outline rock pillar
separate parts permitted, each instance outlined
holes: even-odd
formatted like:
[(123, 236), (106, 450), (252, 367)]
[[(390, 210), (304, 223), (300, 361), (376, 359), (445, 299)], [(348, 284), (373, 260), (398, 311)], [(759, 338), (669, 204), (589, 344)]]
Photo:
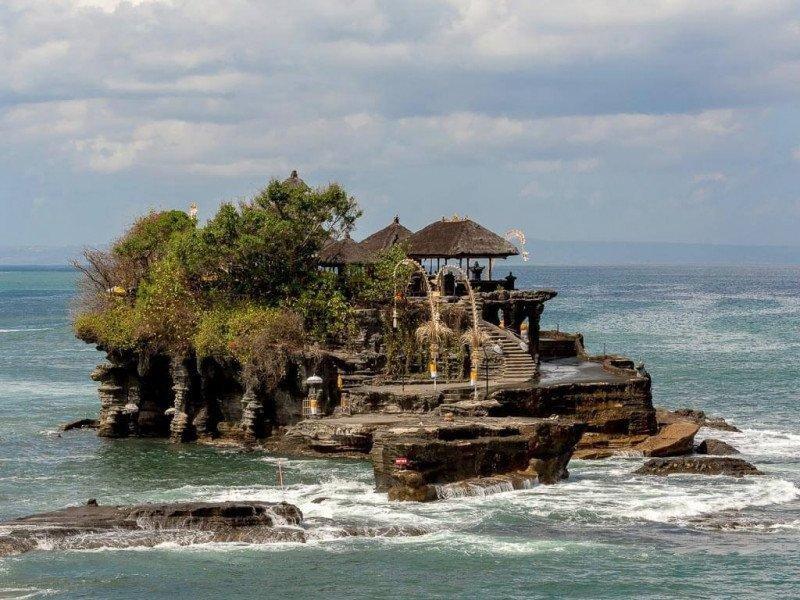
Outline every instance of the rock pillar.
[(191, 440), (192, 434), (188, 412), (188, 406), (190, 394), (190, 378), (188, 370), (184, 361), (172, 359), (170, 367), (170, 373), (172, 381), (173, 401), (173, 407), (174, 411), (170, 426), (170, 439), (174, 442), (183, 442)]
[(245, 439), (249, 441), (254, 441), (263, 435), (263, 413), (264, 411), (262, 403), (258, 400), (254, 387), (252, 383), (247, 383), (242, 399), (243, 410), (241, 422), (242, 432)]
[(98, 435), (102, 437), (125, 437), (129, 431), (129, 418), (124, 409), (127, 402), (127, 395), (125, 385), (126, 375), (124, 365), (109, 363), (104, 363), (97, 366), (91, 375), (92, 379), (99, 382), (98, 391), (101, 406), (98, 427)]

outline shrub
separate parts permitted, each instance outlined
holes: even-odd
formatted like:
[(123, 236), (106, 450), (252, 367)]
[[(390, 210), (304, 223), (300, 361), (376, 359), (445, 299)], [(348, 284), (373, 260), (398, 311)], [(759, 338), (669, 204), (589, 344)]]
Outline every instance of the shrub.
[(407, 244), (398, 244), (379, 253), (374, 264), (365, 267), (347, 268), (347, 290), (348, 296), (360, 303), (369, 305), (384, 304), (391, 301), (395, 292), (404, 292), (414, 268), (406, 264), (398, 264), (407, 257)]
[(182, 267), (175, 256), (169, 256), (155, 263), (147, 277), (141, 284), (137, 295), (135, 309), (137, 316), (138, 337), (142, 345), (151, 353), (164, 352), (178, 356), (187, 354), (192, 347), (201, 311), (201, 302), (192, 293), (186, 284)]
[(316, 285), (303, 290), (297, 298), (288, 301), (286, 305), (302, 317), (306, 329), (313, 338), (321, 342), (332, 341), (338, 341), (352, 331), (353, 324), (351, 308), (342, 292), (338, 287), (337, 277), (333, 274), (320, 272), (317, 277)]
[(76, 267), (82, 271), (81, 292), (74, 319), (75, 335), (108, 349), (187, 356), (194, 352), (198, 356), (234, 357), (269, 386), (277, 384), (289, 353), (298, 351), (306, 341), (304, 326), (320, 341), (342, 338), (351, 327), (350, 309), (337, 280), (318, 270), (318, 252), (327, 239), (349, 229), (360, 214), (354, 199), (335, 183), (323, 189), (287, 185), (274, 180), (249, 202), (222, 205), (216, 215), (203, 226), (181, 211), (152, 212), (138, 220), (107, 252), (90, 249)]
[(76, 315), (73, 320), (73, 328), (78, 337), (88, 342), (97, 344), (105, 348), (120, 350), (133, 350), (138, 343), (137, 332), (138, 328), (136, 311), (130, 306), (122, 302), (118, 302), (115, 306), (99, 312), (88, 312)]
[(245, 373), (269, 389), (274, 388), (285, 374), (285, 367), (289, 356), (300, 351), (305, 344), (305, 334), (301, 318), (294, 312), (284, 309), (248, 304), (233, 308), (219, 308), (206, 312), (201, 318), (195, 339), (195, 347), (199, 357), (213, 356), (218, 358), (235, 357), (245, 368)]

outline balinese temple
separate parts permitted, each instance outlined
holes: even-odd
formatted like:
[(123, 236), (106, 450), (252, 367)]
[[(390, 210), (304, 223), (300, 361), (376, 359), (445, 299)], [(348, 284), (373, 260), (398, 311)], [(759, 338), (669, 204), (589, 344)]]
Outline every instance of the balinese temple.
[[(431, 270), (435, 271), (452, 260), (457, 261), (460, 267), (470, 273), (470, 278), (473, 282), (473, 287), (488, 291), (495, 290), (499, 287), (505, 289), (513, 289), (513, 281), (509, 284), (508, 278), (493, 280), (493, 261), (520, 254), (518, 249), (510, 242), (468, 218), (454, 217), (434, 222), (409, 237), (407, 241), (410, 247), (409, 256), (420, 262), (427, 262)], [(487, 276), (483, 277), (483, 270), (488, 266)]]
[(392, 223), (361, 241), (360, 245), (369, 252), (376, 253), (387, 250), (399, 243), (403, 242), (413, 235), (411, 231), (400, 223), (399, 216), (395, 216)]
[[(493, 271), (494, 261), (519, 254), (519, 250), (505, 239), (470, 219), (455, 217), (437, 221), (412, 234), (395, 219), (389, 226), (371, 235), (361, 242), (362, 249), (375, 253), (402, 242), (409, 246), (408, 254), (427, 268), (431, 276), (446, 264), (457, 264), (467, 275), (473, 289), (480, 298), (482, 327), (488, 327), (496, 336), (498, 331), (505, 330), (498, 339), (503, 340), (504, 353), (509, 356), (525, 354), (537, 364), (539, 357), (539, 321), (545, 302), (556, 295), (552, 290), (515, 291), (516, 278), (509, 272), (506, 277), (495, 279)], [(463, 283), (448, 273), (445, 277), (442, 292), (445, 296), (462, 296), (467, 293)], [(413, 279), (408, 294), (413, 297), (422, 292), (421, 282), (415, 283)]]

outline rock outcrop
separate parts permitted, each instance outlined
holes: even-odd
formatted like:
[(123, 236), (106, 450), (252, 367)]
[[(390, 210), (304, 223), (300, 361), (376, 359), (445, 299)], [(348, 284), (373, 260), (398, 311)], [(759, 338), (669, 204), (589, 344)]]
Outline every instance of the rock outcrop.
[(376, 485), (378, 491), (386, 491), (390, 500), (430, 501), (453, 495), (453, 484), (458, 482), (462, 490), (477, 488), (517, 489), (533, 482), (548, 484), (556, 483), (568, 475), (566, 467), (583, 429), (583, 424), (551, 420), (525, 419), (480, 420), (457, 422), (442, 421), (414, 427), (392, 427), (376, 433), (371, 454)]
[(87, 418), (83, 418), (65, 423), (60, 426), (59, 430), (63, 432), (69, 431), (77, 429), (98, 429), (98, 421), (95, 419)]
[[(586, 423), (587, 431), (611, 434), (654, 434), (657, 430), (655, 410), (652, 405), (651, 380), (646, 371), (624, 370), (625, 375), (610, 376), (598, 364), (597, 368), (599, 381), (585, 381), (499, 390), (490, 395), (489, 403), (476, 406), (476, 415), (546, 417), (554, 415), (572, 418)], [(458, 402), (452, 409), (455, 414), (464, 413), (466, 406)], [(449, 406), (443, 405), (440, 410), (447, 410)], [(601, 381), (605, 376), (609, 381)]]
[(699, 454), (722, 456), (740, 454), (739, 450), (727, 443), (717, 439), (709, 438), (702, 441), (695, 450)]
[(741, 430), (730, 424), (724, 419), (720, 417), (708, 417), (704, 411), (694, 409), (686, 408), (679, 409), (672, 411), (659, 407), (656, 411), (656, 416), (659, 426), (662, 427), (678, 421), (691, 421), (702, 427), (733, 432), (741, 432)]
[(295, 527), (303, 522), (303, 515), (296, 506), (284, 503), (248, 502), (225, 502), (217, 503), (197, 502), (124, 506), (101, 506), (91, 500), (86, 506), (73, 507), (3, 522), (0, 537), (0, 556), (25, 552), (41, 547), (56, 549), (89, 549), (109, 546), (114, 547), (151, 546), (167, 541), (187, 544), (214, 541), (268, 542), (273, 541), (305, 541), (303, 531)]
[(687, 458), (668, 459), (658, 458), (647, 461), (642, 467), (635, 471), (636, 474), (663, 476), (676, 474), (726, 475), (736, 477), (742, 477), (748, 475), (760, 475), (764, 474), (753, 465), (742, 459), (736, 458), (686, 457)]
[(645, 456), (659, 457), (672, 456), (679, 456), (692, 453), (694, 443), (694, 438), (699, 429), (699, 424), (687, 421), (677, 421), (663, 428), (655, 435), (648, 438), (634, 447), (634, 449), (641, 452)]

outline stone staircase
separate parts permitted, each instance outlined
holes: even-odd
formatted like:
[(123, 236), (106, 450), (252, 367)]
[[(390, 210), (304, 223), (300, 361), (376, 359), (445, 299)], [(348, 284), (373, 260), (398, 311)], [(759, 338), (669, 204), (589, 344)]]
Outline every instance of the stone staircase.
[(343, 391), (347, 391), (353, 388), (356, 388), (368, 383), (376, 376), (373, 371), (366, 363), (360, 361), (349, 361), (348, 368), (341, 372), (342, 384)]
[[(495, 368), (493, 376), (500, 379), (502, 383), (514, 383), (527, 381), (535, 377), (537, 371), (535, 362), (529, 353), (523, 349), (523, 340), (510, 330), (503, 329), (479, 318), (478, 326), (489, 338), (488, 346), (493, 346), (497, 343), (502, 349), (501, 362), (502, 366), (498, 373)], [(479, 317), (482, 313), (482, 300), (479, 295), (476, 299), (476, 304)], [(461, 300), (466, 306), (471, 316), (471, 309), (468, 297)], [(485, 361), (482, 357), (479, 375), (485, 372)], [(490, 364), (490, 373), (493, 368)]]

